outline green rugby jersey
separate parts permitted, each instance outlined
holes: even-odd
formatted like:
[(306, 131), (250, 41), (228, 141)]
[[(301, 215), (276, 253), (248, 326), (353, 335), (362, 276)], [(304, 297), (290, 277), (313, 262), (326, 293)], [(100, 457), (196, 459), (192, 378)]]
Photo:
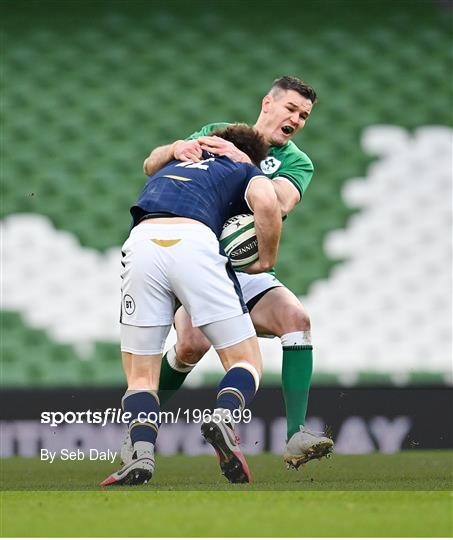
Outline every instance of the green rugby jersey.
[[(312, 178), (314, 168), (312, 162), (308, 156), (296, 146), (295, 142), (289, 141), (283, 147), (273, 146), (269, 147), (268, 157), (260, 163), (260, 167), (264, 174), (271, 179), (278, 177), (283, 177), (288, 179), (299, 191), (301, 198), (305, 192)], [(206, 125), (196, 132), (187, 137), (187, 141), (203, 136), (210, 135), (214, 130), (226, 127), (230, 123), (212, 123)]]

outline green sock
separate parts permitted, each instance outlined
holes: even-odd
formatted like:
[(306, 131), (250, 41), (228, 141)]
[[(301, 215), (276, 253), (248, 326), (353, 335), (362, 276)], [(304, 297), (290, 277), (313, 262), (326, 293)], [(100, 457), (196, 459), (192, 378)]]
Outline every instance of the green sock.
[(282, 388), (286, 407), (287, 425), (287, 436), (289, 440), (293, 434), (299, 431), (299, 426), (305, 424), (311, 378), (313, 369), (313, 364), (312, 345), (296, 345), (294, 346), (284, 346), (283, 351), (282, 374)]
[(174, 364), (175, 352), (174, 347), (163, 356), (160, 373), (158, 396), (160, 400), (161, 405), (167, 402), (180, 387), (181, 387), (192, 368), (188, 368), (183, 371), (175, 369), (169, 362), (168, 355), (172, 357)]

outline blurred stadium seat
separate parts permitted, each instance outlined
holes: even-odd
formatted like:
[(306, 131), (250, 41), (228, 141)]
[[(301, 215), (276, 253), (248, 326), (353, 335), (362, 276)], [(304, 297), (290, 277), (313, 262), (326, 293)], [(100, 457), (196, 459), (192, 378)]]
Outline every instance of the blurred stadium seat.
[[(23, 22), (22, 2), (3, 4), (5, 47), (2, 63), (5, 85), (2, 98), (3, 254), (3, 386), (89, 385), (123, 384), (118, 348), (119, 250), (129, 227), (128, 209), (143, 183), (142, 161), (151, 148), (187, 135), (209, 121), (255, 121), (262, 96), (274, 78), (288, 72), (302, 77), (319, 91), (319, 102), (297, 142), (313, 159), (317, 171), (300, 208), (286, 222), (278, 271), (281, 280), (305, 299), (311, 313), (316, 346), (317, 379), (320, 384), (336, 379), (361, 382), (445, 380), (450, 359), (449, 242), (451, 182), (445, 160), (450, 155), (451, 95), (445, 79), (450, 59), (450, 28), (441, 6), (434, 3), (395, 4), (387, 1), (381, 7), (346, 1), (348, 16), (326, 17), (332, 3), (320, 2), (286, 10), (287, 1), (275, 5), (278, 18), (244, 5), (244, 17), (239, 19), (225, 3), (197, 3), (202, 9), (194, 16), (185, 2), (84, 3), (76, 14), (69, 6), (45, 1), (29, 6), (31, 20)], [(270, 373), (279, 371), (279, 344), (268, 342)], [(204, 362), (206, 376), (221, 369), (212, 356)]]

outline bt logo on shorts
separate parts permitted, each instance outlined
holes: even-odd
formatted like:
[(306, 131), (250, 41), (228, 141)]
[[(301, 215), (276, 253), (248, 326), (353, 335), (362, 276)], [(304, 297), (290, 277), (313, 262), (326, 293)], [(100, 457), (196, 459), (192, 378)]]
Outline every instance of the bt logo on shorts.
[(135, 310), (135, 302), (132, 297), (128, 294), (126, 294), (123, 299), (124, 308), (126, 313), (129, 315), (133, 314)]

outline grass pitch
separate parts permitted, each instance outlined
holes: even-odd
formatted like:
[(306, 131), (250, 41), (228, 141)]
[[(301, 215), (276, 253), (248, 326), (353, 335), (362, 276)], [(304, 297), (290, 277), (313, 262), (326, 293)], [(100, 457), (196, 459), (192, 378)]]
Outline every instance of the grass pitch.
[(97, 483), (115, 469), (116, 465), (87, 461), (43, 463), (39, 461), (16, 458), (2, 461), (1, 536), (197, 536), (201, 537), (216, 536), (297, 536), (451, 536), (453, 532), (452, 480), (453, 452), (433, 452), (411, 451), (393, 455), (339, 456), (308, 464), (299, 471), (286, 471), (279, 456), (268, 455), (252, 456), (248, 458), (254, 477), (253, 485), (229, 485), (219, 473), (214, 457), (158, 457), (156, 473), (149, 485), (141, 487), (99, 488)]

